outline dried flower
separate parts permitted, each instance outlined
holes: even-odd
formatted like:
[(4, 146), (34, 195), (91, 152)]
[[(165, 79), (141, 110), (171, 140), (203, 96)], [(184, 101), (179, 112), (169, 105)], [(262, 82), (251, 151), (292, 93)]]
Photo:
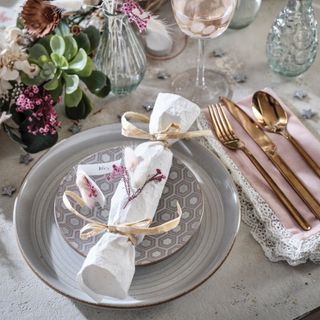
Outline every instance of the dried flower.
[(146, 185), (152, 182), (158, 183), (167, 178), (162, 173), (160, 169), (156, 169), (156, 173), (148, 178), (142, 186), (142, 187), (135, 189), (137, 190), (132, 190), (131, 184), (130, 183), (130, 179), (127, 168), (126, 167), (122, 165), (118, 166), (114, 164), (113, 167), (112, 173), (106, 177), (107, 181), (110, 181), (117, 177), (121, 177), (124, 183), (125, 189), (128, 197), (126, 202), (123, 208), (125, 209), (129, 203), (131, 201), (138, 197), (138, 195), (142, 192)]
[(53, 135), (57, 133), (57, 127), (60, 126), (60, 122), (57, 120), (57, 116), (56, 112), (54, 108), (55, 103), (50, 95), (44, 88), (34, 85), (29, 87), (22, 92), (24, 93), (20, 95), (16, 101), (16, 111), (19, 112), (24, 113), (27, 117), (29, 124), (27, 127), (28, 133), (35, 135), (40, 134), (45, 136), (49, 134)]
[(88, 196), (91, 198), (97, 198), (98, 194), (96, 189), (94, 185), (92, 184), (91, 183), (88, 178), (84, 176), (84, 180), (86, 185), (88, 189)]
[(37, 66), (32, 64), (32, 66), (28, 61), (28, 56), (23, 49), (17, 42), (22, 33), (20, 29), (14, 27), (10, 27), (0, 31), (0, 40), (1, 38), (0, 47), (0, 96), (4, 96), (9, 90), (13, 88), (10, 81), (20, 82), (20, 71), (22, 71), (32, 78), (38, 74), (39, 70)]
[(135, 23), (137, 26), (140, 32), (144, 31), (147, 27), (148, 22), (151, 18), (150, 14), (149, 13), (144, 11), (134, 0), (125, 0), (123, 4), (120, 9), (120, 13), (121, 12), (127, 16), (130, 23)]
[(70, 29), (71, 32), (74, 36), (78, 36), (81, 32), (81, 27), (78, 25), (72, 25)]
[(59, 8), (51, 4), (47, 1), (37, 0), (27, 0), (23, 7), (22, 11), (21, 16), (25, 23), (28, 33), (36, 37), (43, 37), (52, 32), (56, 28), (60, 21), (62, 17), (62, 9)]

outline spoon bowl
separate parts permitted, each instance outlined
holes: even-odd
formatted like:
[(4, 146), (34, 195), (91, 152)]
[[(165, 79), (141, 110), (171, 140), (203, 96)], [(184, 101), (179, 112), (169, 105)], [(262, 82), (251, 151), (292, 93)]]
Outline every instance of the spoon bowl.
[(253, 104), (253, 112), (259, 124), (267, 130), (271, 132), (277, 133), (281, 133), (286, 130), (288, 122), (288, 116), (286, 112), (275, 98), (266, 92), (262, 91), (257, 91), (254, 95), (252, 100)]
[(287, 129), (288, 120), (288, 116), (286, 112), (278, 100), (268, 93), (263, 91), (258, 91), (253, 95), (252, 102), (252, 109), (258, 123), (266, 130), (271, 132), (280, 134), (288, 140), (296, 149), (316, 174), (320, 177), (320, 167), (304, 149), (299, 142), (294, 139), (290, 134)]

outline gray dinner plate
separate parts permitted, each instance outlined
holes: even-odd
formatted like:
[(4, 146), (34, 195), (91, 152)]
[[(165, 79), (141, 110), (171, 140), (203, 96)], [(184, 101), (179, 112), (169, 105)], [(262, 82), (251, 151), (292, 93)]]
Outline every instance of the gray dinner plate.
[[(204, 212), (200, 228), (188, 243), (179, 251), (161, 262), (144, 266), (138, 266), (127, 299), (121, 300), (106, 297), (99, 305), (107, 307), (120, 308), (134, 308), (150, 306), (169, 301), (187, 293), (201, 284), (213, 274), (225, 260), (233, 245), (240, 223), (240, 206), (235, 186), (228, 172), (215, 156), (195, 141), (184, 142), (180, 141), (174, 144), (172, 148), (175, 157), (187, 165), (196, 177), (201, 187), (204, 198)], [(65, 296), (87, 303), (96, 304), (91, 298), (81, 291), (76, 281), (76, 275), (84, 261), (84, 257), (71, 248), (62, 238), (54, 219), (54, 201), (61, 179), (84, 157), (106, 148), (136, 144), (138, 141), (121, 136), (119, 124), (98, 127), (73, 136), (57, 144), (35, 164), (25, 179), (15, 202), (14, 213), (14, 220), (19, 247), (26, 261), (31, 268), (45, 283)]]

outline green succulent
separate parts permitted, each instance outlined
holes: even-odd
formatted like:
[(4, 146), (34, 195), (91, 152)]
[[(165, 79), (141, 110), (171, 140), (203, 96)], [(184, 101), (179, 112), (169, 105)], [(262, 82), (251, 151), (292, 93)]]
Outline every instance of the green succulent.
[(83, 119), (89, 114), (92, 108), (90, 101), (83, 91), (80, 86), (80, 82), (87, 86), (90, 92), (97, 96), (102, 97), (107, 96), (110, 91), (110, 81), (103, 73), (94, 69), (94, 65), (89, 55), (96, 49), (99, 43), (100, 37), (99, 31), (95, 28), (91, 26), (76, 36), (71, 35), (68, 28), (62, 25), (56, 29), (56, 35), (49, 35), (41, 39), (29, 49), (29, 61), (39, 66), (40, 72), (35, 78), (31, 79), (25, 74), (22, 75), (22, 81), (27, 85), (41, 85), (50, 92), (53, 98), (57, 101), (60, 96), (64, 95), (64, 101), (67, 116), (72, 119)]

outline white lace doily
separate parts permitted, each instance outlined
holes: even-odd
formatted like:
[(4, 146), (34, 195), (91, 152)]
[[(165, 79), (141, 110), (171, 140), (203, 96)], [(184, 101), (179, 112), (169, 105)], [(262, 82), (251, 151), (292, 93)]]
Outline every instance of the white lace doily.
[[(219, 141), (214, 137), (201, 138), (201, 143), (207, 148), (215, 153), (228, 169), (234, 180), (237, 186), (241, 205), (242, 219), (250, 228), (250, 231), (255, 240), (260, 244), (267, 258), (272, 262), (285, 261), (292, 266), (296, 266), (309, 260), (315, 263), (320, 263), (320, 233), (315, 234), (304, 240), (298, 239), (292, 234), (285, 229), (274, 212), (261, 196), (251, 185), (241, 172), (231, 158), (227, 155)], [(198, 120), (198, 125), (199, 129), (204, 130), (210, 129), (207, 120), (202, 112)]]

